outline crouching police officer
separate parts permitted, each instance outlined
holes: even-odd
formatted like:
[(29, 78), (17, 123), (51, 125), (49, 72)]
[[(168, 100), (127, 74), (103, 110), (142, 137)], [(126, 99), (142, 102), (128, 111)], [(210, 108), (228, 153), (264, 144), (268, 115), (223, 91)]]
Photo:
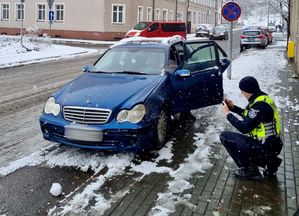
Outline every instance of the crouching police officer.
[[(265, 93), (261, 91), (257, 81), (254, 77), (248, 76), (242, 79), (239, 83), (239, 87), (243, 96), (249, 101), (247, 108), (243, 109), (237, 106), (229, 99), (224, 99), (222, 111), (226, 116), (227, 120), (242, 134), (230, 131), (225, 131), (221, 133), (220, 138), (221, 141), (239, 168), (234, 171), (234, 175), (239, 178), (257, 180), (263, 179), (263, 177), (259, 171), (258, 166), (263, 167), (264, 169), (264, 176), (270, 177), (275, 175), (282, 160), (277, 156), (280, 154), (282, 147), (282, 142), (280, 136), (280, 119), (277, 107), (272, 99)], [(243, 120), (240, 120), (230, 112), (233, 112), (241, 116)]]

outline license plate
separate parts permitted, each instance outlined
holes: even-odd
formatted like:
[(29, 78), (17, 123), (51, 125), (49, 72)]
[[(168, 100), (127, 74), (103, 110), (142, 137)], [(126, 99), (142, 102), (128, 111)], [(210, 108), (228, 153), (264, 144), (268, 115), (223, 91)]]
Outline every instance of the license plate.
[(99, 142), (103, 140), (103, 135), (102, 131), (97, 130), (89, 127), (85, 125), (82, 125), (74, 123), (75, 124), (72, 124), (65, 126), (65, 133), (64, 137), (71, 140), (84, 141), (95, 142)]

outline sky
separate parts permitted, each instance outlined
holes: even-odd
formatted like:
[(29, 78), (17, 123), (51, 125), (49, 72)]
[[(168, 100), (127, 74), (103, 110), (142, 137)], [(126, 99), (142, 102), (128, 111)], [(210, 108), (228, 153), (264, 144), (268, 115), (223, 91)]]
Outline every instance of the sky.
[[(209, 169), (213, 166), (211, 157), (222, 157), (213, 153), (212, 147), (214, 143), (220, 143), (219, 134), (229, 125), (224, 115), (221, 110), (221, 106), (217, 104), (215, 113), (210, 116), (210, 110), (206, 108), (191, 111), (198, 120), (194, 122), (193, 128), (199, 127), (199, 120), (203, 117), (209, 124), (202, 133), (197, 133), (193, 134), (193, 142), (189, 144), (195, 146), (195, 151), (188, 155), (178, 168), (174, 169), (167, 165), (171, 163), (173, 155), (172, 151), (174, 140), (168, 142), (162, 149), (158, 151), (158, 157), (153, 161), (143, 161), (139, 164), (132, 163), (135, 154), (129, 153), (125, 154), (101, 155), (74, 148), (62, 146), (56, 149), (55, 144), (50, 144), (45, 148), (25, 157), (13, 162), (6, 167), (0, 167), (0, 175), (7, 175), (25, 166), (36, 166), (42, 164), (49, 167), (73, 167), (85, 172), (90, 169), (94, 171), (94, 180), (87, 184), (81, 193), (76, 194), (69, 199), (72, 194), (65, 196), (60, 203), (63, 206), (56, 206), (49, 211), (48, 215), (63, 215), (75, 213), (79, 215), (97, 212), (97, 215), (102, 215), (111, 205), (115, 200), (119, 200), (129, 192), (128, 188), (111, 195), (109, 199), (105, 198), (98, 190), (104, 183), (109, 178), (123, 174), (126, 168), (133, 173), (141, 173), (141, 177), (135, 180), (140, 181), (147, 175), (154, 172), (159, 173), (167, 173), (170, 177), (165, 191), (158, 194), (154, 206), (150, 211), (149, 215), (162, 216), (166, 216), (174, 212), (177, 205), (184, 205), (192, 209), (196, 207), (189, 202), (191, 194), (182, 193), (193, 186), (189, 179), (195, 174), (201, 176)], [(284, 69), (288, 65), (284, 55), (285, 51), (286, 41), (274, 41), (274, 43), (265, 49), (257, 49), (253, 48), (245, 51), (232, 62), (232, 78), (228, 80), (226, 71), (224, 74), (224, 92), (225, 96), (233, 100), (235, 104), (244, 107), (247, 102), (241, 95), (238, 85), (241, 78), (248, 75), (256, 77), (260, 84), (262, 90), (268, 93), (275, 100), (279, 110), (286, 104), (294, 110), (299, 110), (299, 106), (298, 101), (291, 101), (287, 98), (280, 97), (278, 93), (284, 87), (280, 85), (281, 81), (279, 77), (278, 71)], [(61, 55), (57, 58), (66, 58), (77, 53), (92, 53), (96, 50), (78, 48), (56, 45), (46, 46), (42, 48), (37, 52), (20, 52), (16, 44), (12, 43), (0, 48), (0, 65), (18, 65), (19, 61), (30, 60), (30, 62), (39, 61), (47, 61), (56, 57), (58, 52)], [(108, 167), (107, 174), (96, 176), (104, 167)], [(9, 50), (10, 57), (5, 60), (1, 59), (7, 51), (2, 50)], [(89, 208), (85, 209), (88, 205), (90, 200), (95, 200), (95, 205)], [(299, 124), (298, 116), (288, 124)], [(49, 188), (49, 193), (61, 188), (57, 185), (58, 188)], [(158, 163), (162, 161), (166, 161), (163, 166)], [(219, 215), (219, 212), (215, 211), (212, 215)], [(227, 162), (232, 163), (230, 156)], [(47, 59), (41, 59), (42, 56)], [(299, 145), (299, 141), (295, 142)]]

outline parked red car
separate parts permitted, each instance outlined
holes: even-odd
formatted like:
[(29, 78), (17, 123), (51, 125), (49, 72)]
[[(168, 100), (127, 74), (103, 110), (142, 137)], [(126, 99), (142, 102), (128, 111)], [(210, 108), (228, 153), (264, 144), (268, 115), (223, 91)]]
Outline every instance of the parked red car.
[(272, 43), (273, 38), (272, 33), (270, 29), (266, 27), (261, 27), (261, 29), (265, 30), (267, 39), (268, 39), (268, 45)]
[(170, 37), (175, 35), (179, 35), (186, 39), (186, 26), (184, 22), (180, 22), (154, 21), (152, 22), (140, 22), (131, 30), (126, 33), (126, 38), (131, 37), (137, 36), (146, 37)]

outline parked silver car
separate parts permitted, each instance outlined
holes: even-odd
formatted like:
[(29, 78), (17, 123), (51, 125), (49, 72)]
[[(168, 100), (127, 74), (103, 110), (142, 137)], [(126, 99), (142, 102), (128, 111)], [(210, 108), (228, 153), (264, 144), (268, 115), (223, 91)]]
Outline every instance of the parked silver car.
[(216, 39), (220, 39), (227, 40), (228, 38), (228, 29), (224, 26), (221, 25), (214, 27), (212, 31), (209, 34), (209, 39), (211, 40)]
[(266, 48), (267, 46), (267, 38), (265, 30), (261, 29), (251, 29), (249, 30), (245, 30), (240, 37), (240, 52), (241, 52), (245, 49), (255, 46), (263, 48)]

